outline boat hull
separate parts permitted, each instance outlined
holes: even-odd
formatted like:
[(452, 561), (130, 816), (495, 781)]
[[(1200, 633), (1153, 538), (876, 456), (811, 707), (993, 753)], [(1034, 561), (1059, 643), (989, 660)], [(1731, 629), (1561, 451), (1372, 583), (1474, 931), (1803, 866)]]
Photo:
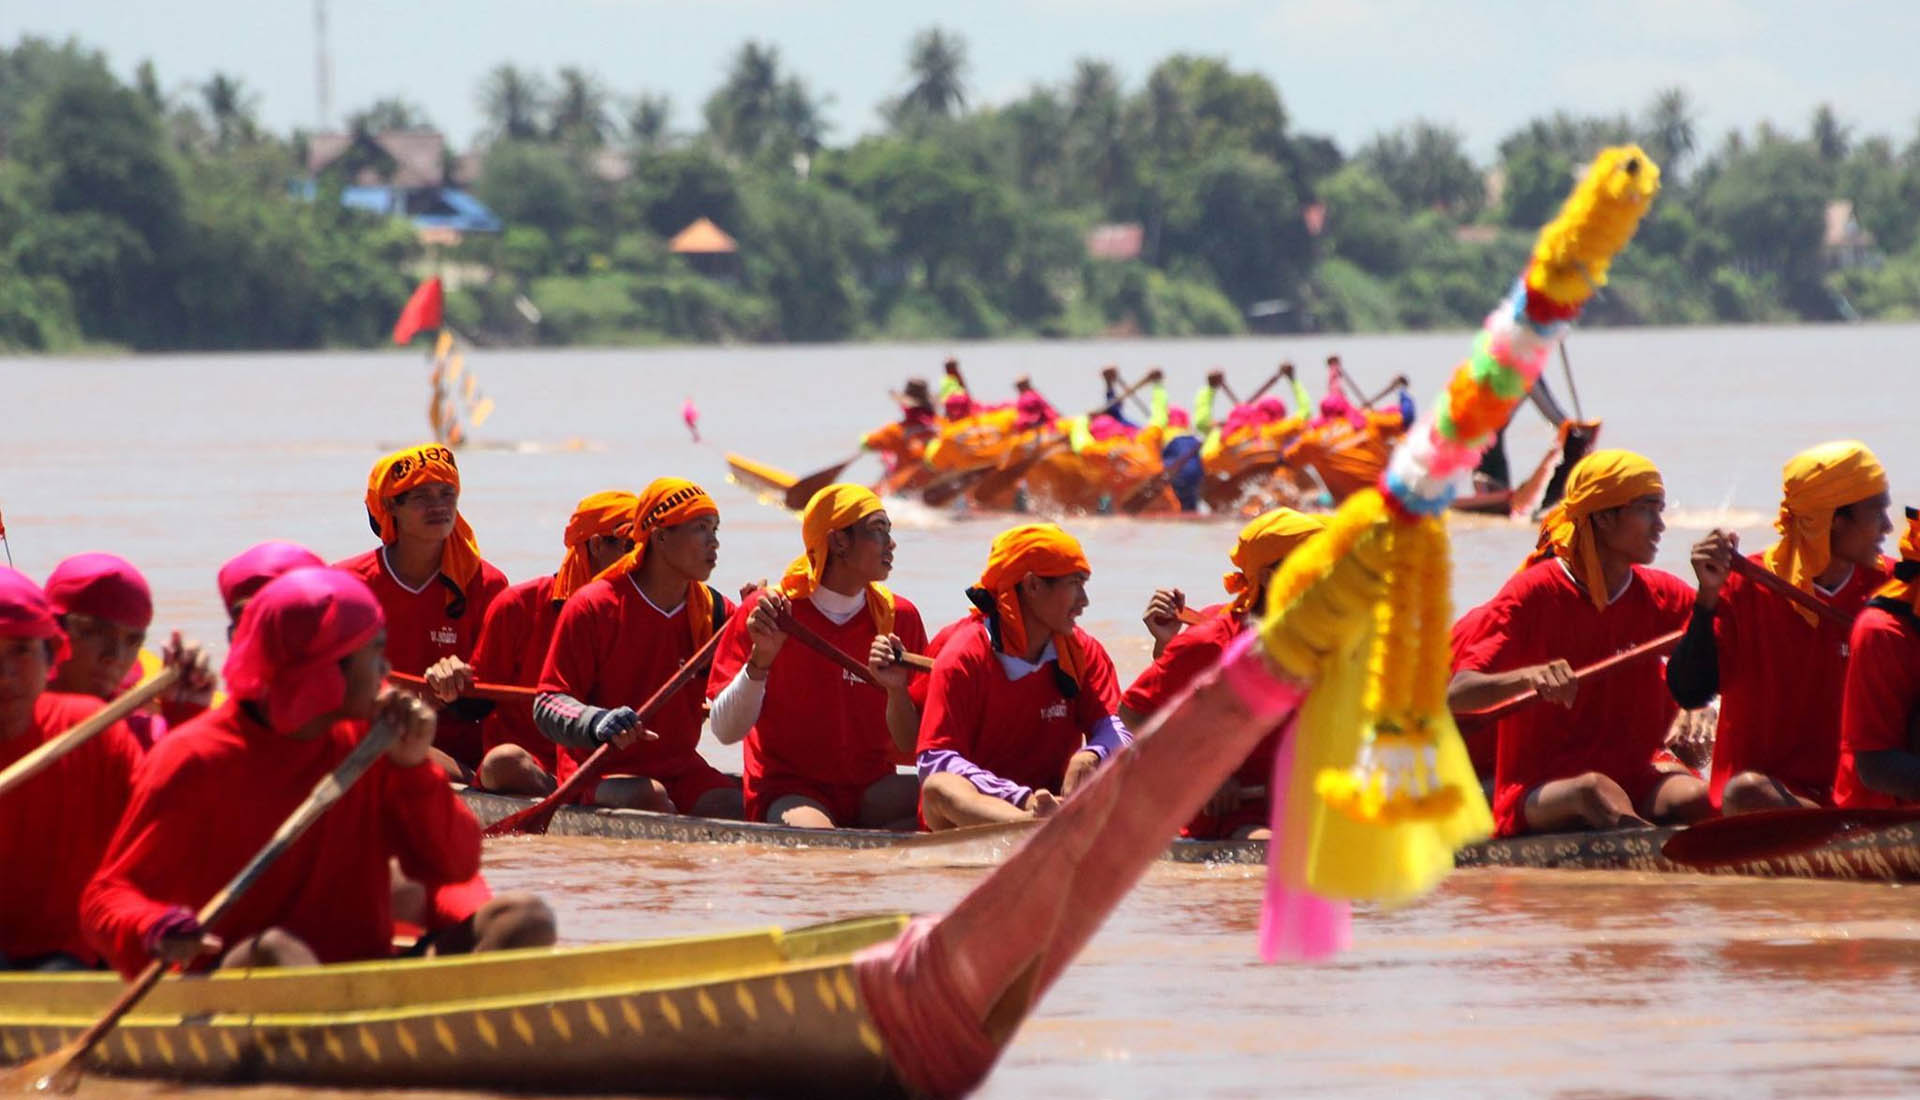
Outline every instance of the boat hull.
[[(1920, 826), (1900, 826), (1860, 831), (1811, 852), (1707, 870), (1676, 863), (1660, 855), (1661, 846), (1679, 827), (1665, 827), (1501, 838), (1468, 846), (1456, 854), (1456, 865), (1463, 868), (1502, 867), (1584, 870), (1618, 870), (1686, 874), (1718, 874), (1884, 882), (1920, 882)], [(854, 850), (897, 847), (914, 835), (855, 829), (814, 830), (627, 810), (575, 807), (560, 810), (553, 818), (549, 834), (678, 843), (715, 843)], [(1212, 864), (1263, 864), (1267, 856), (1264, 840), (1208, 841), (1180, 839), (1170, 845), (1163, 858), (1173, 862)], [(485, 825), (531, 804), (531, 800), (467, 789), (461, 796)]]
[[(419, 1087), (681, 1094), (792, 1094), (798, 1086), (817, 1095), (901, 1096), (880, 1036), (869, 1019), (851, 969), (854, 952), (896, 937), (906, 918), (891, 915), (819, 926), (613, 945), (168, 978), (96, 1048), (87, 1065), (91, 1072), (197, 1082), (274, 1082), (347, 1087)], [(0, 1056), (13, 1063), (51, 1051), (76, 1036), (114, 1000), (124, 985), (111, 974), (0, 974)]]

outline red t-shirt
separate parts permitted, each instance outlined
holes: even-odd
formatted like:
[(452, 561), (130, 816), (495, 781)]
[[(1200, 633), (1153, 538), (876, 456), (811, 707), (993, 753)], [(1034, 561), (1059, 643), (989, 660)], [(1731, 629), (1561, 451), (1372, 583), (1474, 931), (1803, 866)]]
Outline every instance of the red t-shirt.
[[(541, 692), (561, 692), (593, 707), (641, 707), (697, 650), (684, 604), (667, 615), (649, 601), (631, 574), (595, 581), (574, 592), (561, 611), (539, 681)], [(634, 774), (665, 781), (703, 765), (697, 749), (704, 717), (703, 694), (691, 684), (674, 694), (645, 724), (659, 740), (641, 741), (611, 754), (609, 774)], [(558, 776), (564, 780), (590, 754), (570, 747), (560, 755)], [(714, 612), (714, 629), (725, 629), (721, 619), (733, 614), (734, 605), (721, 596)], [(712, 590), (703, 586), (697, 598), (712, 598)]]
[[(1477, 777), (1484, 783), (1493, 777), (1497, 764), (1497, 751), (1502, 721), (1488, 722), (1469, 722), (1459, 727)], [(1462, 670), (1462, 661), (1477, 642), (1486, 624), (1485, 604), (1471, 609), (1455, 622), (1450, 633), (1450, 672), (1456, 673)]]
[[(458, 617), (449, 614), (450, 587), (437, 576), (417, 592), (402, 585), (392, 576), (383, 547), (336, 563), (334, 567), (359, 576), (373, 591), (385, 614), (387, 631), (386, 658), (396, 671), (420, 676), (436, 661), (453, 655), (471, 664), (481, 628), (492, 602), (508, 587), (507, 579), (498, 569), (483, 561), (478, 574), (465, 586), (465, 606)], [(481, 721), (457, 717), (450, 706), (441, 711), (434, 745), (470, 770), (478, 767), (482, 751)]]
[[(487, 612), (471, 664), (479, 681), (530, 687), (537, 686), (560, 614), (560, 605), (551, 598), (553, 578), (550, 574), (511, 586), (493, 601)], [(549, 772), (553, 771), (558, 746), (539, 732), (533, 721), (530, 703), (498, 703), (483, 724), (483, 752), (505, 743), (523, 747)]]
[[(1218, 663), (1225, 650), (1244, 627), (1236, 617), (1215, 613), (1172, 638), (1156, 661), (1142, 672), (1121, 698), (1122, 705), (1139, 714), (1149, 717), (1168, 705), (1198, 677)], [(1273, 779), (1273, 764), (1285, 723), (1272, 729), (1233, 774), (1242, 786), (1269, 786)], [(1270, 799), (1266, 797), (1246, 800), (1230, 818), (1234, 822), (1254, 823), (1266, 821)], [(1210, 837), (1233, 831), (1202, 812), (1183, 831), (1188, 836)]]
[[(1547, 782), (1595, 771), (1610, 776), (1632, 795), (1645, 787), (1653, 754), (1661, 748), (1677, 708), (1666, 686), (1660, 662), (1648, 660), (1627, 664), (1579, 691), (1571, 711), (1546, 702), (1527, 707), (1504, 720), (1499, 738), (1494, 812), (1502, 836), (1524, 830), (1522, 804), (1527, 792)], [(1670, 573), (1634, 565), (1626, 591), (1600, 611), (1555, 558), (1516, 573), (1483, 608), (1479, 634), (1460, 654), (1460, 669), (1494, 674), (1564, 658), (1575, 670), (1682, 627), (1691, 613), (1695, 590)]]
[[(789, 638), (767, 674), (763, 704), (744, 745), (743, 782), (749, 798), (756, 784), (775, 779), (798, 778), (824, 784), (853, 786), (870, 784), (894, 773), (894, 747), (885, 719), (886, 695), (812, 649)], [(843, 624), (834, 623), (808, 599), (792, 600), (794, 619), (864, 665), (877, 630), (865, 609)], [(761, 594), (756, 591), (725, 626), (707, 684), (708, 698), (715, 697), (735, 678), (751, 657), (752, 643), (745, 621)], [(921, 617), (913, 603), (896, 595), (894, 632), (908, 652), (921, 653), (928, 642)]]
[[(130, 976), (149, 962), (144, 936), (176, 906), (196, 911), (241, 870), (326, 775), (353, 750), (362, 724), (339, 722), (324, 736), (305, 741), (274, 733), (229, 701), (158, 742), (136, 773), (131, 803), (100, 867), (81, 898), (81, 918), (89, 940), (117, 970)], [(399, 769), (383, 756), (255, 882), (211, 931), (229, 943), (277, 926), (306, 943), (324, 964), (390, 956), (393, 928), (389, 860), (397, 857), (404, 875), (430, 888), (470, 880), (480, 872), (481, 830), (434, 763)], [(211, 967), (218, 957), (203, 956), (198, 967)]]
[[(1710, 779), (1712, 799), (1718, 807), (1726, 780), (1745, 771), (1758, 771), (1817, 801), (1829, 801), (1839, 758), (1839, 728), (1851, 628), (1820, 618), (1810, 626), (1788, 601), (1735, 573), (1723, 587), (1714, 620), (1721, 705)], [(1842, 587), (1825, 601), (1853, 619), (1889, 575), (1885, 570), (1858, 568)]]
[(1056, 661), (1017, 680), (1009, 680), (994, 651), (985, 622), (971, 621), (956, 625), (940, 647), (930, 676), (916, 752), (951, 750), (984, 770), (1023, 786), (1059, 792), (1067, 764), (1096, 722), (1115, 713), (1119, 702), (1117, 677), (1108, 653), (1091, 635), (1076, 627), (1073, 636), (1086, 665), (1074, 698), (1065, 697), (1053, 672)]
[[(7, 881), (0, 893), (0, 955), (17, 962), (62, 951), (92, 965), (100, 960), (80, 930), (79, 897), (105, 851), (131, 795), (133, 776), (142, 756), (140, 746), (123, 723), (116, 723), (0, 798), (0, 864)], [(104, 704), (96, 698), (47, 691), (38, 696), (28, 730), (0, 741), (0, 771), (100, 710)]]
[(1844, 682), (1839, 753), (1834, 784), (1834, 803), (1843, 808), (1883, 808), (1901, 805), (1899, 800), (1866, 787), (1858, 777), (1856, 758), (1859, 754), (1887, 750), (1913, 751), (1908, 732), (1920, 697), (1920, 630), (1910, 618), (1876, 607), (1868, 607), (1856, 618), (1850, 639), (1851, 652)]

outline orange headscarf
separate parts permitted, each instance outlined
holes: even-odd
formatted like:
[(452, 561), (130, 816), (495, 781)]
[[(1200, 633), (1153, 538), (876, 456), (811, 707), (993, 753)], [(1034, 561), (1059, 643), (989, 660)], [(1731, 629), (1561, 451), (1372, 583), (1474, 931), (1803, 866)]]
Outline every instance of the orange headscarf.
[[(1802, 590), (1812, 593), (1814, 578), (1825, 571), (1831, 560), (1830, 531), (1836, 509), (1888, 492), (1888, 479), (1880, 462), (1862, 442), (1840, 441), (1818, 445), (1791, 458), (1783, 468), (1783, 499), (1775, 525), (1782, 538), (1762, 555), (1767, 568)], [(1796, 612), (1811, 625), (1818, 625), (1814, 612), (1795, 606)]]
[(1912, 616), (1920, 616), (1920, 510), (1910, 507), (1905, 509), (1908, 526), (1900, 541), (1901, 560), (1895, 564), (1893, 576), (1875, 592), (1872, 603), (1884, 602), (1897, 603), (1901, 611)]
[[(967, 592), (975, 604), (974, 617), (987, 618), (982, 603), (991, 604), (997, 617), (1002, 652), (1023, 657), (1028, 646), (1027, 631), (1017, 593), (1018, 584), (1030, 573), (1045, 578), (1092, 572), (1080, 544), (1068, 533), (1053, 524), (1040, 523), (1014, 527), (997, 536), (990, 547), (988, 561), (976, 587)], [(1078, 683), (1083, 663), (1071, 636), (1055, 637), (1055, 646), (1061, 670)]]
[(578, 502), (565, 530), (564, 541), (567, 551), (553, 582), (551, 598), (556, 601), (563, 601), (594, 578), (594, 572), (586, 545), (592, 537), (625, 535), (631, 531), (638, 497), (633, 493), (622, 491), (604, 491), (587, 496)]
[[(830, 535), (884, 509), (884, 502), (870, 490), (860, 485), (839, 483), (829, 485), (816, 492), (803, 511), (802, 528), (804, 551), (788, 567), (779, 584), (780, 590), (793, 600), (809, 597), (820, 582), (826, 568)], [(894, 597), (883, 584), (869, 583), (865, 595), (867, 608), (878, 634), (892, 634), (895, 614)]]
[(1595, 607), (1604, 611), (1609, 596), (1590, 518), (1596, 513), (1624, 506), (1644, 496), (1665, 493), (1658, 469), (1645, 457), (1623, 450), (1601, 450), (1590, 453), (1576, 464), (1567, 480), (1564, 498), (1543, 518), (1536, 550), (1526, 561), (1530, 565), (1557, 555), (1582, 583)]
[[(631, 510), (629, 523), (635, 548), (600, 573), (595, 579), (620, 577), (639, 568), (646, 554), (651, 533), (710, 515), (718, 516), (718, 507), (705, 491), (691, 481), (664, 476), (654, 480), (640, 493)], [(694, 643), (703, 644), (713, 634), (712, 603), (700, 582), (689, 582), (685, 602)]]
[(1236, 597), (1229, 606), (1228, 613), (1237, 617), (1250, 612), (1257, 593), (1253, 590), (1252, 575), (1285, 559), (1299, 546), (1325, 527), (1324, 520), (1283, 507), (1261, 514), (1242, 528), (1230, 559), (1237, 569), (1223, 575), (1223, 587)]
[[(369, 475), (365, 502), (370, 524), (384, 544), (393, 544), (398, 538), (396, 525), (386, 503), (393, 497), (419, 486), (432, 483), (446, 483), (458, 490), (461, 483), (453, 452), (440, 444), (426, 444), (394, 452), (377, 461)], [(445, 542), (440, 571), (463, 591), (468, 583), (479, 571), (481, 559), (474, 533), (463, 517), (456, 511), (454, 532)]]

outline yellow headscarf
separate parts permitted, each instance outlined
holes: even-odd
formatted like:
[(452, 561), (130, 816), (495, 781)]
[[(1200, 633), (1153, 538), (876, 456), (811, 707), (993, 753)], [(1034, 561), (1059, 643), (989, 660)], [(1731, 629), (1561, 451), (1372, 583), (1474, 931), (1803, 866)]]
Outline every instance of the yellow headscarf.
[(1569, 475), (1563, 499), (1543, 519), (1536, 549), (1527, 562), (1528, 566), (1554, 555), (1566, 562), (1573, 575), (1580, 579), (1596, 609), (1605, 610), (1609, 596), (1590, 518), (1596, 513), (1624, 506), (1644, 496), (1665, 493), (1658, 469), (1645, 457), (1623, 450), (1601, 450), (1591, 453), (1577, 463)]
[[(370, 472), (364, 501), (370, 524), (384, 544), (391, 544), (398, 539), (396, 523), (388, 508), (389, 500), (413, 488), (430, 483), (446, 483), (460, 489), (460, 477), (452, 450), (438, 444), (426, 444), (394, 452), (377, 461)], [(440, 572), (462, 590), (479, 571), (481, 559), (474, 532), (456, 509), (454, 530), (444, 545)]]
[[(1783, 499), (1775, 525), (1782, 538), (1762, 555), (1768, 569), (1804, 591), (1812, 592), (1814, 579), (1827, 568), (1831, 559), (1830, 536), (1833, 513), (1839, 508), (1888, 492), (1888, 479), (1880, 462), (1864, 444), (1855, 440), (1825, 443), (1794, 456), (1783, 466)], [(1794, 610), (1811, 625), (1817, 625), (1817, 615), (1796, 605)]]
[[(646, 554), (650, 534), (655, 530), (671, 527), (709, 515), (718, 515), (718, 507), (705, 491), (693, 482), (681, 478), (664, 477), (653, 480), (639, 495), (630, 514), (631, 537), (635, 540), (635, 548), (600, 573), (595, 579), (620, 577), (640, 567)], [(689, 623), (695, 645), (702, 644), (712, 635), (712, 603), (700, 582), (689, 582), (686, 595)]]
[(638, 497), (633, 493), (622, 491), (606, 491), (593, 494), (580, 500), (570, 518), (564, 536), (567, 552), (555, 577), (551, 591), (553, 600), (562, 601), (594, 578), (594, 572), (587, 548), (588, 541), (594, 536), (616, 536), (630, 533)]
[[(802, 528), (804, 551), (788, 567), (779, 584), (780, 590), (793, 600), (810, 596), (820, 582), (827, 564), (829, 538), (834, 531), (844, 529), (885, 508), (880, 498), (864, 486), (840, 483), (829, 485), (816, 492), (803, 511)], [(866, 605), (878, 634), (892, 634), (895, 614), (894, 597), (883, 584), (869, 583), (866, 592)]]
[(1325, 527), (1324, 520), (1283, 507), (1271, 510), (1250, 521), (1240, 532), (1230, 559), (1237, 569), (1222, 576), (1225, 591), (1236, 596), (1229, 608), (1230, 615), (1240, 616), (1248, 613), (1257, 594), (1253, 589), (1252, 575), (1285, 559), (1300, 545)]
[[(988, 561), (976, 587), (967, 592), (975, 604), (974, 617), (987, 617), (981, 603), (990, 602), (998, 619), (1002, 652), (1023, 657), (1027, 648), (1027, 631), (1017, 594), (1017, 586), (1029, 573), (1045, 578), (1092, 572), (1080, 544), (1068, 533), (1053, 524), (1040, 523), (1014, 527), (997, 536), (990, 547)], [(1060, 668), (1077, 683), (1081, 680), (1084, 663), (1070, 635), (1054, 638)]]

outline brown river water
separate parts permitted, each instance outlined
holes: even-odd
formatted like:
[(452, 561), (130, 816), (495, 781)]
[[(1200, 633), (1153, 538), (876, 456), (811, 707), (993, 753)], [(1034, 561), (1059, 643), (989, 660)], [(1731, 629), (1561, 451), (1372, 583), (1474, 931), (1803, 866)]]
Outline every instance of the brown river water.
[[(1254, 956), (1258, 869), (1157, 866), (1027, 1023), (984, 1088), (985, 1096), (1920, 1096), (1920, 909), (1907, 889), (1883, 886), (1559, 872), (1463, 871), (1412, 907), (1357, 915), (1353, 952), (1315, 967), (1263, 967)], [(1424, 399), (1468, 345), (1455, 335), (1093, 344), (475, 352), (468, 363), (499, 408), (463, 456), (464, 508), (487, 556), (517, 581), (557, 565), (563, 522), (578, 496), (674, 473), (702, 480), (723, 506), (720, 582), (775, 575), (798, 548), (797, 522), (724, 481), (726, 449), (804, 473), (842, 458), (890, 412), (884, 391), (958, 353), (977, 396), (996, 399), (1024, 372), (1067, 413), (1098, 402), (1097, 366), (1166, 367), (1179, 404), (1215, 364), (1244, 393), (1290, 356), (1319, 395), (1322, 356), (1336, 350), (1367, 387), (1407, 372)], [(419, 355), (401, 352), (0, 360), (6, 459), (0, 465), (0, 504), (16, 565), (39, 578), (67, 553), (110, 549), (138, 563), (156, 587), (157, 626), (177, 626), (219, 648), (224, 626), (212, 575), (225, 558), (264, 537), (294, 538), (335, 559), (367, 547), (361, 500), (367, 468), (383, 449), (416, 441), (424, 429), (424, 370)], [(1670, 503), (1660, 565), (1686, 573), (1686, 544), (1712, 525), (1733, 526), (1754, 547), (1770, 534), (1781, 463), (1798, 448), (1841, 436), (1868, 440), (1890, 468), (1896, 502), (1920, 502), (1920, 439), (1905, 417), (1916, 388), (1898, 372), (1920, 343), (1920, 326), (1617, 331), (1577, 334), (1570, 349), (1586, 414), (1606, 418), (1602, 444), (1640, 449), (1664, 468)], [(828, 919), (881, 910), (939, 911), (981, 877), (981, 867), (933, 865), (882, 852), (805, 852), (546, 838), (492, 843), (486, 861), (496, 889), (536, 889), (555, 905), (567, 941), (601, 941)], [(1144, 666), (1150, 649), (1138, 615), (1153, 586), (1180, 585), (1199, 603), (1216, 600), (1232, 523), (1071, 520), (1095, 567), (1086, 626), (1107, 642), (1125, 679)], [(958, 615), (996, 524), (910, 506), (892, 509), (899, 546), (894, 584), (936, 625)], [(1463, 606), (1492, 594), (1533, 540), (1526, 525), (1472, 518), (1455, 523), (1456, 600)], [(1539, 418), (1524, 407), (1508, 440), (1514, 467), (1528, 469), (1548, 439)], [(94, 1081), (85, 1093), (140, 1098), (182, 1089)], [(698, 401), (707, 444), (692, 444), (677, 417), (687, 395)], [(187, 1090), (193, 1094), (318, 1099), (319, 1090)], [(1563, 405), (1573, 405), (1558, 368), (1548, 375)], [(713, 748), (715, 761), (737, 767), (737, 751)]]

